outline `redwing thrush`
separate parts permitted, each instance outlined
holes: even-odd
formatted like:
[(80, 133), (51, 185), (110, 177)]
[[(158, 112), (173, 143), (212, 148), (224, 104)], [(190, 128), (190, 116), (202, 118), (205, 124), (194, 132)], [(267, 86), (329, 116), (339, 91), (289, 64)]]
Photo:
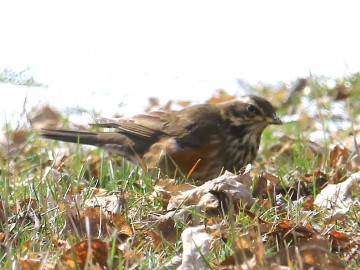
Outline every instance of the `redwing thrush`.
[(236, 171), (249, 163), (253, 162), (258, 152), (262, 131), (270, 124), (278, 125), (282, 124), (273, 107), (266, 99), (252, 95), (247, 95), (231, 101), (215, 104), (206, 104), (190, 106), (180, 111), (156, 111), (122, 119), (100, 119), (94, 126), (117, 129), (117, 131), (96, 133), (92, 132), (55, 129), (44, 129), (40, 132), (43, 137), (68, 142), (93, 145), (112, 151), (136, 163), (144, 165), (148, 168), (159, 168), (170, 177), (179, 176), (179, 171), (193, 179), (208, 180), (217, 176), (224, 170)]

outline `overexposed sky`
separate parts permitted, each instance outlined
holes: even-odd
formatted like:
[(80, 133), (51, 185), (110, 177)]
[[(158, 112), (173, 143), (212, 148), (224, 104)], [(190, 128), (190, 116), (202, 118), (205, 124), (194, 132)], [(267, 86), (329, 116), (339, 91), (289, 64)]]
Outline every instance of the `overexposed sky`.
[(12, 0), (0, 2), (0, 69), (7, 68), (22, 70), (29, 66), (37, 80), (50, 86), (46, 90), (26, 89), (16, 90), (8, 85), (0, 85), (0, 105), (7, 109), (8, 104), (20, 99), (27, 94), (29, 100), (47, 102), (60, 108), (79, 105), (105, 111), (115, 109), (119, 103), (129, 104), (131, 113), (143, 111), (137, 104), (146, 104), (148, 96), (159, 96), (162, 100), (173, 99), (192, 99), (200, 102), (209, 97), (215, 88), (223, 88), (235, 94), (239, 89), (235, 79), (240, 78), (253, 83), (260, 81), (267, 83), (288, 82), (311, 73), (328, 76), (343, 76), (360, 70), (360, 2), (355, 0), (341, 1), (324, 0), (310, 1), (293, 1), (289, 0), (259, 1), (170, 1), (91, 1)]

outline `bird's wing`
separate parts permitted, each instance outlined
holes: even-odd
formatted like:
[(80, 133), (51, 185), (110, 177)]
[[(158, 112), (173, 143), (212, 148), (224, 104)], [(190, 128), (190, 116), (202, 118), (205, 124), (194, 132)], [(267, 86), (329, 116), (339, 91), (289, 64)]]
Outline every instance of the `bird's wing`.
[(126, 135), (132, 135), (144, 140), (156, 141), (160, 137), (169, 137), (173, 138), (180, 144), (196, 146), (197, 145), (201, 145), (211, 137), (214, 134), (219, 132), (219, 113), (215, 110), (215, 106), (204, 104), (189, 107), (179, 111), (156, 111), (144, 114), (140, 114), (129, 118), (105, 119), (101, 119), (92, 125), (108, 128), (115, 128)]
[(104, 118), (98, 119), (95, 123), (90, 125), (101, 127), (110, 128), (115, 128), (120, 130), (120, 132), (130, 135), (133, 135), (144, 139), (148, 139), (153, 140), (164, 134), (164, 128), (169, 118), (170, 113), (163, 111), (156, 111), (145, 114), (141, 114), (128, 118)]
[(196, 147), (200, 147), (205, 144), (215, 135), (220, 137), (221, 130), (220, 128), (222, 123), (220, 115), (217, 107), (210, 104), (203, 104), (199, 105), (192, 106), (186, 109), (173, 114), (171, 118), (167, 124), (164, 128), (166, 134), (170, 134), (171, 137), (175, 138), (178, 143), (184, 146)]

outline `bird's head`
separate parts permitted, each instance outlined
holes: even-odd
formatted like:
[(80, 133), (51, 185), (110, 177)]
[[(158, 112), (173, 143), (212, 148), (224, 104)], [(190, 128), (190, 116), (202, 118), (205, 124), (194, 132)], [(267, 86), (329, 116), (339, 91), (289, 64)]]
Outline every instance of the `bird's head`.
[(271, 125), (280, 125), (283, 123), (277, 115), (274, 108), (270, 102), (264, 98), (254, 95), (245, 95), (247, 96), (242, 96), (234, 100), (229, 101), (222, 104), (222, 108), (223, 114), (232, 126), (239, 126), (244, 125), (253, 126), (261, 132), (266, 126)]

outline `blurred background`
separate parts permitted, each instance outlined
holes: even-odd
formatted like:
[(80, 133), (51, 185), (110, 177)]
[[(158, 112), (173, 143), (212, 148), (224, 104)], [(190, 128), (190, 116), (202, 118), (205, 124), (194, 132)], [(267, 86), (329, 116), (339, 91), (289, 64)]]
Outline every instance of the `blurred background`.
[[(275, 87), (294, 83), (298, 77), (321, 76), (329, 78), (329, 87), (336, 84), (334, 79), (360, 71), (360, 3), (354, 0), (344, 1), (292, 1), (286, 0), (264, 1), (91, 1), (15, 1), (0, 2), (0, 93), (1, 125), (6, 121), (19, 121), (26, 111), (45, 103), (61, 111), (78, 107), (96, 111), (105, 116), (141, 113), (149, 103), (149, 97), (158, 97), (163, 104), (169, 100), (189, 100), (195, 103), (202, 103), (211, 96), (220, 87), (232, 95), (245, 93), (244, 84), (266, 84)], [(88, 113), (75, 120), (87, 123), (91, 117)]]

